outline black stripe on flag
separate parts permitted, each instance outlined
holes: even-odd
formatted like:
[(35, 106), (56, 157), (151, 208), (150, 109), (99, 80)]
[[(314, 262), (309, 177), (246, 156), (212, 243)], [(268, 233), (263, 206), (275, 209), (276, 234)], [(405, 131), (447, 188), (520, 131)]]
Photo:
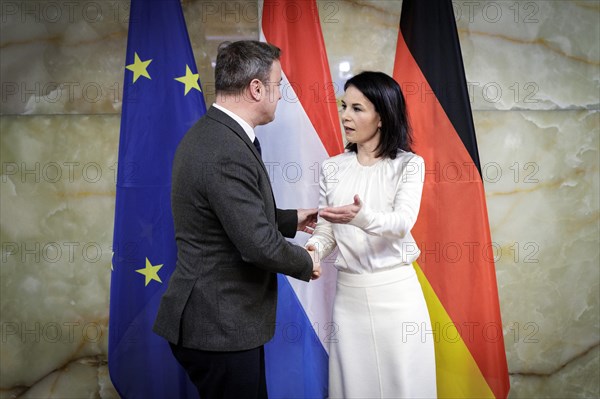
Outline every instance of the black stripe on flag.
[(452, 2), (439, 0), (432, 1), (404, 0), (402, 6), (400, 29), (408, 47), (412, 55), (439, 101), (470, 155), (481, 175), (480, 163), (466, 81)]

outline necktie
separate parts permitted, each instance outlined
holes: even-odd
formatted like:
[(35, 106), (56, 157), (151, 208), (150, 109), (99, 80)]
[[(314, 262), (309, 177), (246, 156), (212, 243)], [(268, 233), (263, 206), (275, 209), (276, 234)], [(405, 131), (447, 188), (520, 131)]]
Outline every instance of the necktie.
[(257, 136), (255, 138), (253, 142), (253, 143), (260, 156), (262, 157), (262, 153), (260, 143)]

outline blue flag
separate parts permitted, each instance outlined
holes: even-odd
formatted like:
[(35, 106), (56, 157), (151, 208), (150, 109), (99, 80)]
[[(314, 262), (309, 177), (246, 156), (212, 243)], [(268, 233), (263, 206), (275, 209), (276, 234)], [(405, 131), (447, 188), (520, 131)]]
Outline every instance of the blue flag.
[(175, 360), (166, 341), (151, 331), (160, 301), (176, 263), (176, 247), (170, 200), (172, 162), (177, 145), (186, 132), (206, 111), (204, 100), (184, 18), (179, 0), (131, 0), (131, 6), (125, 72), (119, 151), (113, 250), (113, 268), (111, 281), (109, 335), (109, 370), (112, 382), (121, 396), (127, 399), (197, 398), (198, 394), (182, 368)]

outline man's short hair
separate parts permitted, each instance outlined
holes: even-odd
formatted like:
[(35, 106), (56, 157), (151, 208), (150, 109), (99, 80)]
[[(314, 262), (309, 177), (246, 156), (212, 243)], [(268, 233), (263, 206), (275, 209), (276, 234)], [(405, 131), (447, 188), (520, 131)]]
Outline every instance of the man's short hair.
[(219, 46), (216, 63), (215, 72), (215, 87), (217, 93), (222, 92), (230, 94), (240, 94), (249, 84), (253, 79), (258, 79), (263, 82), (267, 82), (271, 72), (271, 68), (274, 61), (279, 59), (280, 55), (280, 49), (273, 45), (263, 42), (244, 40), (246, 41), (227, 42), (223, 43)]

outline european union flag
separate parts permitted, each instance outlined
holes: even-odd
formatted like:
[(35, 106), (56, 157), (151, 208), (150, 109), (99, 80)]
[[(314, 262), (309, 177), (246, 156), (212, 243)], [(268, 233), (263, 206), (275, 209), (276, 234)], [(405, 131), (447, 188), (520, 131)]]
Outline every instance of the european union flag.
[(173, 356), (166, 341), (151, 331), (160, 300), (176, 262), (176, 247), (170, 200), (172, 162), (177, 145), (186, 132), (206, 111), (204, 100), (184, 18), (179, 0), (131, 0), (119, 150), (110, 305), (109, 340), (109, 370), (112, 381), (122, 398), (155, 399), (197, 397), (197, 391)]

